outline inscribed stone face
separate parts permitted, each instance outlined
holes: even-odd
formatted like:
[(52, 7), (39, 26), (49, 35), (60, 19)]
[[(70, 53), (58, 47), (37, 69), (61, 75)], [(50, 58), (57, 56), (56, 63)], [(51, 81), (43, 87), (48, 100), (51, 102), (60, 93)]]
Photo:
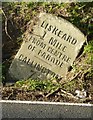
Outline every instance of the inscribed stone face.
[(33, 26), (33, 30), (30, 34), (30, 32), (28, 32), (27, 36), (24, 40), (22, 45), (11, 65), (9, 71), (12, 78), (17, 79), (27, 79), (31, 77), (31, 78), (36, 79), (45, 79), (51, 76), (54, 77), (65, 77), (69, 67), (70, 66), (74, 63), (73, 62), (78, 54), (80, 50), (86, 39), (84, 35), (81, 33), (79, 29), (78, 29), (69, 22), (62, 18), (59, 18), (55, 16), (45, 13), (41, 13), (37, 22), (36, 25)]

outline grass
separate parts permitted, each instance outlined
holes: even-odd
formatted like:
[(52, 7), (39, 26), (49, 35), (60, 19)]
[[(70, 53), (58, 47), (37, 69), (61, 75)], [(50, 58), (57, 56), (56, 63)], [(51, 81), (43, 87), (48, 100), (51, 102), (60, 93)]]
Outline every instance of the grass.
[(31, 90), (37, 91), (36, 90), (48, 92), (52, 92), (56, 90), (56, 89), (60, 87), (60, 84), (57, 83), (55, 79), (51, 80), (35, 80), (29, 79), (27, 80), (23, 81), (25, 80), (18, 81), (15, 83), (15, 87), (24, 88), (22, 89)]
[(91, 64), (92, 66), (93, 60), (93, 40), (91, 40), (88, 45), (86, 45), (84, 49), (84, 53), (88, 55), (87, 61), (86, 62)]

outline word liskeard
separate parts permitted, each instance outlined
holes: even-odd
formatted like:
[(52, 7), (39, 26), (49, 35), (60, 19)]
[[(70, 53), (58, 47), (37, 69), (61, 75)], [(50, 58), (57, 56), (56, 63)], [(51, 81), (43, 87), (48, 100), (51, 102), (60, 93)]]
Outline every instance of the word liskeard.
[(81, 33), (79, 29), (78, 29), (69, 22), (62, 18), (59, 18), (55, 16), (45, 13), (40, 13), (39, 18), (39, 19), (35, 25), (33, 26), (33, 30), (32, 32), (28, 32), (27, 36), (27, 40), (24, 40), (19, 51), (18, 52), (10, 67), (9, 72), (12, 78), (18, 80), (31, 78), (34, 79), (45, 79), (50, 77), (50, 76), (58, 78), (66, 76), (69, 66), (71, 66), (73, 63), (80, 50), (86, 39), (86, 37)]

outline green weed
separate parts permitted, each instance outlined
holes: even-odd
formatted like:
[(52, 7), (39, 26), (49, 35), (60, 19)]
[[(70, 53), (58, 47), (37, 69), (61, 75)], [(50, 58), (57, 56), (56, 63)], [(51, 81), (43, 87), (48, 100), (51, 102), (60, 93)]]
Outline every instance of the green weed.
[(87, 62), (87, 63), (92, 64), (93, 62), (93, 39), (89, 44), (85, 46), (84, 51), (84, 53), (88, 55)]
[(35, 80), (29, 79), (27, 80), (17, 81), (15, 85), (17, 87), (21, 87), (28, 90), (38, 90), (42, 91), (51, 92), (55, 90), (59, 87), (61, 86), (57, 83), (52, 82), (54, 81), (48, 80)]

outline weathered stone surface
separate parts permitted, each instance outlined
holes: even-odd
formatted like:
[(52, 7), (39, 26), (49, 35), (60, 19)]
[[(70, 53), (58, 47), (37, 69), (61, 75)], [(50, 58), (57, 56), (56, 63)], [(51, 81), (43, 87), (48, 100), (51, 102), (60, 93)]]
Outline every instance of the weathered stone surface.
[(86, 39), (84, 35), (74, 26), (69, 22), (64, 19), (48, 14), (44, 13), (41, 13), (39, 16), (39, 20), (38, 20), (36, 25), (34, 25), (32, 33), (28, 32), (27, 31), (27, 36), (24, 41), (21, 47), (11, 65), (9, 71), (10, 75), (15, 79), (26, 79), (30, 77), (34, 79), (46, 79), (46, 75), (48, 77), (52, 76), (53, 77), (65, 77), (69, 67), (70, 66), (74, 63), (73, 62), (78, 54), (78, 53)]

